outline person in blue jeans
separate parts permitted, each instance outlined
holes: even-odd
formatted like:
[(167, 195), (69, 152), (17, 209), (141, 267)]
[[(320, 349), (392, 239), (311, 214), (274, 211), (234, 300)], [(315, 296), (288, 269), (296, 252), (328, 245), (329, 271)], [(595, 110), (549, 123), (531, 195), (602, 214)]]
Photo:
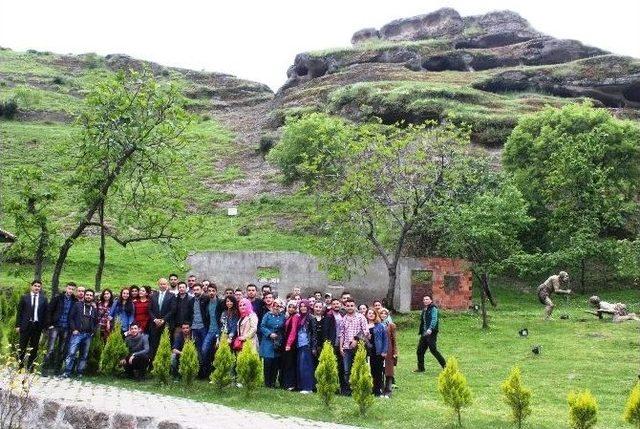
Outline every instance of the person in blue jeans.
[(220, 320), (223, 308), (223, 304), (217, 296), (217, 286), (213, 283), (209, 285), (207, 292), (209, 296), (206, 308), (208, 314), (209, 324), (208, 329), (202, 347), (202, 354), (203, 358), (201, 362), (201, 378), (207, 379), (211, 372), (213, 360), (217, 343), (220, 336)]
[[(93, 305), (94, 293), (92, 290), (85, 290), (83, 301), (75, 302), (69, 316), (69, 324), (71, 332), (71, 336), (68, 354), (65, 361), (65, 369), (63, 377), (67, 378), (71, 376), (75, 365), (77, 375), (81, 377), (86, 366), (90, 346), (92, 338), (98, 327), (98, 321), (97, 308)], [(76, 367), (77, 353), (80, 357)]]

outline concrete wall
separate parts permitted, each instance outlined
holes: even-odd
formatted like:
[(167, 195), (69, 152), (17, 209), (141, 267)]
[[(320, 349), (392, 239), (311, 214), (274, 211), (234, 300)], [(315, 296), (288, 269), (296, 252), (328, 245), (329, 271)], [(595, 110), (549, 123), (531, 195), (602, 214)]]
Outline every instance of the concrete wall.
[[(214, 282), (220, 287), (244, 287), (247, 283), (263, 284), (265, 279), (258, 279), (257, 275), (259, 267), (277, 267), (280, 271), (279, 282), (270, 282), (275, 290), (283, 297), (295, 287), (300, 287), (303, 295), (308, 296), (317, 290), (339, 296), (343, 290), (348, 290), (358, 302), (370, 303), (375, 299), (385, 298), (388, 285), (387, 268), (381, 259), (376, 260), (362, 271), (353, 275), (349, 280), (342, 282), (330, 282), (326, 272), (320, 269), (318, 261), (315, 257), (298, 252), (269, 252), (265, 251), (245, 252), (227, 252), (217, 251), (191, 254), (186, 261), (191, 267), (190, 273), (201, 279), (208, 279)], [(423, 269), (430, 264), (431, 258), (402, 258), (399, 263), (395, 299), (396, 310), (405, 312), (410, 310), (411, 298), (411, 270), (416, 269)], [(452, 271), (464, 268), (464, 264), (448, 264), (445, 269)], [(455, 308), (467, 308), (469, 304), (462, 304), (463, 299), (457, 299)], [(442, 270), (443, 264), (432, 264), (434, 270)], [(464, 299), (470, 302), (470, 295), (465, 292)]]

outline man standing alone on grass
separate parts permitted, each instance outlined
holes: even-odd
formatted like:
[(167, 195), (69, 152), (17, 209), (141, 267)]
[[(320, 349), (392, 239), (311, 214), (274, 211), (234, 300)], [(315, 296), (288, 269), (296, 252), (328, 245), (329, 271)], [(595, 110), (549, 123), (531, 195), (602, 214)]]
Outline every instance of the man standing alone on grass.
[(67, 378), (71, 376), (74, 367), (76, 362), (76, 354), (79, 353), (79, 361), (76, 367), (77, 376), (81, 377), (86, 366), (89, 351), (92, 338), (98, 327), (98, 322), (97, 309), (93, 303), (94, 293), (91, 289), (84, 292), (84, 300), (75, 303), (70, 314), (69, 324), (71, 332), (71, 336), (69, 350), (65, 364), (65, 370), (63, 377)]
[(422, 310), (419, 329), (419, 335), (420, 337), (417, 349), (417, 357), (418, 367), (413, 372), (425, 372), (424, 361), (424, 355), (428, 349), (438, 362), (442, 368), (445, 368), (446, 362), (444, 358), (437, 349), (437, 337), (439, 325), (438, 307), (433, 302), (431, 296), (427, 295), (423, 297), (424, 310)]
[(19, 364), (22, 369), (24, 365), (25, 356), (28, 356), (27, 370), (31, 371), (38, 352), (38, 348), (43, 327), (45, 326), (47, 315), (47, 300), (41, 292), (42, 284), (40, 280), (35, 280), (31, 283), (30, 292), (22, 296), (19, 302), (17, 311), (15, 328), (19, 335)]

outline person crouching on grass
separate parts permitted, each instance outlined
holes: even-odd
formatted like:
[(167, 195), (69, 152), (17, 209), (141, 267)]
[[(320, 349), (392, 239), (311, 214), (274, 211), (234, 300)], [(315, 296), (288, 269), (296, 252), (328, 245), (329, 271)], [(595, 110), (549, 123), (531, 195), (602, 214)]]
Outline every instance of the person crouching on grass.
[(134, 322), (130, 325), (129, 332), (125, 340), (127, 346), (129, 351), (129, 355), (119, 363), (124, 367), (127, 376), (136, 380), (140, 380), (144, 378), (145, 372), (148, 367), (150, 362), (149, 357), (150, 348), (147, 334), (143, 333), (142, 332), (138, 324)]

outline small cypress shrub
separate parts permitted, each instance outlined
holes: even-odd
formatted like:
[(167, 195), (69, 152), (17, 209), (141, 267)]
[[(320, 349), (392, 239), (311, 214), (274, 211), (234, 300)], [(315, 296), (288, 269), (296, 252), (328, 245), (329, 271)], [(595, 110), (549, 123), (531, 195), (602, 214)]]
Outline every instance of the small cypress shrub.
[(636, 426), (639, 429), (640, 429), (640, 382), (637, 382), (631, 392), (627, 401), (624, 412), (623, 417), (625, 421)]
[(519, 367), (513, 367), (509, 376), (503, 383), (501, 387), (505, 402), (511, 407), (513, 421), (514, 421), (519, 429), (521, 429), (524, 421), (531, 413), (531, 390), (522, 385), (521, 372)]
[(315, 372), (317, 392), (322, 399), (326, 407), (329, 407), (339, 387), (338, 371), (337, 360), (332, 346), (329, 341), (325, 341), (319, 357), (319, 362)]
[(233, 381), (233, 371), (235, 360), (228, 341), (228, 337), (225, 333), (220, 340), (219, 346), (215, 354), (213, 364), (214, 370), (209, 378), (216, 389), (222, 389), (228, 387)]
[(163, 329), (163, 331), (156, 354), (153, 361), (153, 368), (151, 372), (152, 377), (154, 377), (159, 384), (168, 384), (171, 378), (171, 362), (172, 352), (168, 329)]
[(93, 337), (91, 341), (85, 374), (90, 375), (97, 375), (99, 371), (100, 367), (101, 354), (104, 348), (104, 343), (100, 335), (96, 333)]
[(198, 374), (199, 368), (198, 355), (194, 340), (187, 340), (185, 343), (180, 356), (179, 373), (184, 384), (188, 386), (192, 384)]
[(241, 383), (247, 395), (258, 388), (263, 382), (263, 372), (262, 363), (258, 354), (254, 349), (251, 340), (246, 340), (241, 351), (238, 355), (236, 369), (238, 382)]
[(121, 333), (121, 325), (118, 321), (108, 337), (101, 355), (99, 368), (100, 372), (106, 375), (115, 376), (123, 373), (123, 368), (120, 364), (120, 361), (128, 355), (128, 349)]
[(18, 105), (15, 99), (11, 99), (7, 100), (2, 103), (2, 116), (3, 116), (7, 119), (13, 119), (18, 109)]
[(373, 392), (373, 381), (369, 365), (366, 360), (366, 348), (361, 340), (358, 345), (352, 366), (349, 381), (352, 393), (352, 396), (358, 407), (360, 414), (364, 416), (369, 408), (373, 405), (374, 401)]
[(588, 389), (581, 392), (572, 392), (568, 395), (569, 413), (569, 418), (570, 426), (574, 429), (588, 429), (593, 427), (597, 421), (597, 412), (598, 408), (596, 399)]
[(458, 362), (456, 358), (452, 357), (447, 361), (445, 369), (443, 369), (438, 377), (438, 390), (443, 399), (445, 404), (452, 408), (457, 417), (458, 425), (462, 427), (461, 412), (462, 408), (469, 406), (472, 401), (471, 393), (466, 379), (460, 371)]
[(8, 348), (10, 353), (17, 355), (19, 351), (19, 334), (14, 327), (10, 323), (7, 338), (7, 342)]

